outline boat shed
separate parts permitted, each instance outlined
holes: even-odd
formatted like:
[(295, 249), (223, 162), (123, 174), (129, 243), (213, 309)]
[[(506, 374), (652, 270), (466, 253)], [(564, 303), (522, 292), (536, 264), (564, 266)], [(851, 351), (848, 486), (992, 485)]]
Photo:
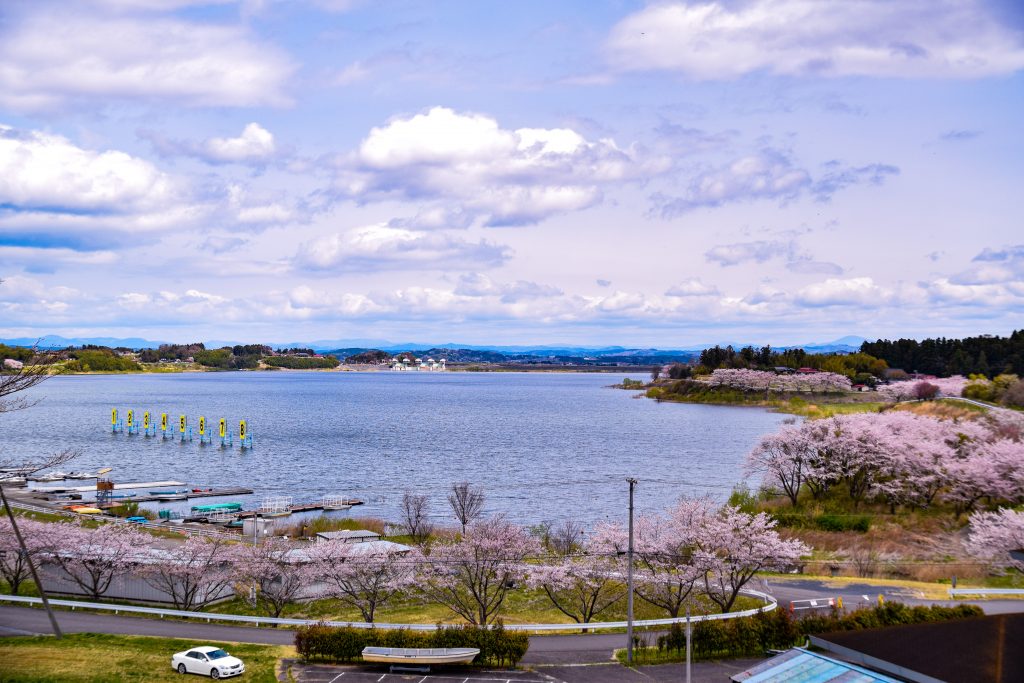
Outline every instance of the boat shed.
[(380, 534), (374, 532), (369, 530), (343, 530), (339, 531), (334, 531), (320, 532), (315, 535), (318, 542), (322, 540), (329, 541), (341, 541), (347, 543), (362, 543), (380, 540)]
[(730, 680), (737, 683), (900, 683), (900, 680), (816, 653), (798, 648), (794, 648), (765, 661), (750, 669), (732, 676)]

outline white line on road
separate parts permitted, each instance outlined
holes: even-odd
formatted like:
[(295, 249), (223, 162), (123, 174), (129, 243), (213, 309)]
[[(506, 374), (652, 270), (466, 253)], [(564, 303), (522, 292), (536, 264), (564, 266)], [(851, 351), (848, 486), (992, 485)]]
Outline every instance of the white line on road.
[(343, 672), (339, 674), (328, 683), (334, 683), (343, 676), (344, 676), (346, 672)]

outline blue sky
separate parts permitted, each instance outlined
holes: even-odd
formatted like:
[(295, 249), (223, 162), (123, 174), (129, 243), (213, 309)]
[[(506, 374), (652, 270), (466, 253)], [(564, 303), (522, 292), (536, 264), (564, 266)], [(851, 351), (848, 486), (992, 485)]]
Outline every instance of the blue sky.
[(727, 340), (784, 343), (823, 341), (850, 333), (870, 337), (1003, 334), (1024, 325), (1024, 12), (1019, 3), (969, 0), (763, 0), (703, 2), (416, 2), (341, 0), (12, 0), (0, 9), (0, 335), (142, 336), (163, 339), (299, 340), (361, 338), (490, 344), (567, 343), (675, 346)]

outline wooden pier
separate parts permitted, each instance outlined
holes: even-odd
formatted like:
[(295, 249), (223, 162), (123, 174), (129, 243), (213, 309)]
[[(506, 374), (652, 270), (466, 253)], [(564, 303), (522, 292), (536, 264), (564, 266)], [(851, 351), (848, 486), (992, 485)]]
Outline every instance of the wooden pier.
[[(131, 482), (113, 483), (113, 490), (145, 488), (161, 489), (162, 488), (181, 488), (186, 486), (185, 482), (173, 481), (158, 481), (154, 482)], [(45, 493), (49, 494), (70, 493), (81, 493), (95, 491), (97, 490), (97, 485), (93, 484), (84, 486), (56, 486), (36, 487), (29, 490), (30, 493)]]
[[(289, 513), (295, 513), (322, 510), (324, 510), (323, 502), (302, 502), (290, 505), (286, 508)], [(259, 513), (259, 511), (253, 510), (243, 510), (236, 513), (239, 518), (251, 517)], [(351, 500), (345, 500), (343, 504), (354, 506), (365, 504), (362, 500), (353, 499)]]

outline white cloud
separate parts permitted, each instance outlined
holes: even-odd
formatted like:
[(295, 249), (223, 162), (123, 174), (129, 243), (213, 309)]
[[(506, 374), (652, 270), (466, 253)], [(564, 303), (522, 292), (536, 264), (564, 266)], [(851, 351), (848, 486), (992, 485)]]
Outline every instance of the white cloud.
[(240, 136), (233, 138), (212, 138), (206, 141), (203, 146), (208, 160), (223, 162), (261, 162), (273, 157), (276, 152), (276, 147), (274, 137), (270, 132), (257, 123), (253, 122), (246, 125)]
[(498, 265), (510, 258), (511, 252), (507, 247), (486, 241), (472, 242), (440, 232), (419, 232), (377, 224), (354, 229), (348, 232), (321, 236), (300, 245), (294, 260), (295, 267), (312, 271), (331, 271), (397, 269), (409, 270), (420, 269), (467, 268)]
[(763, 263), (771, 259), (778, 258), (792, 260), (798, 258), (798, 248), (795, 241), (762, 240), (748, 242), (727, 244), (714, 246), (704, 254), (706, 261), (716, 263), (723, 266), (733, 266), (748, 262)]
[(714, 296), (719, 294), (718, 289), (712, 285), (706, 284), (699, 278), (686, 278), (668, 289), (665, 293), (666, 296), (673, 297), (695, 297)]
[(476, 297), (494, 296), (504, 303), (509, 303), (561, 296), (564, 292), (556, 287), (523, 280), (502, 284), (495, 284), (491, 278), (479, 273), (468, 273), (460, 276), (458, 283), (453, 292), (459, 296)]
[(501, 129), (496, 120), (483, 114), (459, 113), (442, 106), (418, 115), (394, 118), (383, 126), (373, 128), (355, 152), (342, 162), (335, 188), (342, 195), (363, 201), (388, 199), (443, 200), (485, 220), (488, 225), (515, 225), (535, 223), (551, 215), (584, 209), (602, 201), (602, 187), (666, 171), (669, 165), (666, 159), (645, 160), (637, 149), (622, 149), (611, 139), (589, 141), (571, 129), (522, 128), (515, 130)]
[(0, 204), (20, 211), (125, 213), (157, 207), (167, 202), (173, 193), (173, 185), (169, 178), (148, 162), (118, 151), (98, 152), (79, 148), (63, 137), (35, 131), (20, 131), (0, 124)]
[(281, 106), (290, 103), (283, 88), (296, 67), (278, 48), (255, 40), (244, 27), (204, 24), (151, 16), (139, 17), (78, 12), (65, 8), (59, 11), (41, 11), (10, 22), (0, 33), (0, 104), (16, 110), (57, 109), (78, 98), (93, 98), (102, 103), (118, 98), (168, 100), (191, 106)]
[(870, 276), (846, 279), (830, 278), (822, 282), (809, 285), (799, 290), (796, 297), (796, 302), (801, 305), (814, 307), (825, 306), (881, 306), (893, 298), (893, 290), (877, 285)]
[(696, 79), (732, 79), (755, 71), (782, 75), (967, 78), (1009, 74), (1024, 68), (1024, 42), (1020, 32), (1000, 23), (993, 10), (980, 0), (861, 0), (749, 0), (745, 2), (666, 2), (653, 4), (623, 19), (613, 28), (607, 46), (611, 63), (616, 70), (672, 70)]
[(691, 180), (683, 196), (671, 196), (659, 193), (652, 197), (664, 217), (673, 217), (700, 208), (713, 208), (733, 203), (767, 199), (785, 202), (794, 200), (804, 195), (810, 195), (819, 201), (825, 201), (838, 191), (855, 184), (882, 184), (887, 177), (900, 173), (897, 167), (885, 164), (873, 164), (857, 167), (847, 166), (835, 161), (825, 163), (821, 173), (814, 177), (811, 172), (797, 165), (786, 152), (766, 147), (755, 153), (744, 156), (725, 165), (700, 172)]

